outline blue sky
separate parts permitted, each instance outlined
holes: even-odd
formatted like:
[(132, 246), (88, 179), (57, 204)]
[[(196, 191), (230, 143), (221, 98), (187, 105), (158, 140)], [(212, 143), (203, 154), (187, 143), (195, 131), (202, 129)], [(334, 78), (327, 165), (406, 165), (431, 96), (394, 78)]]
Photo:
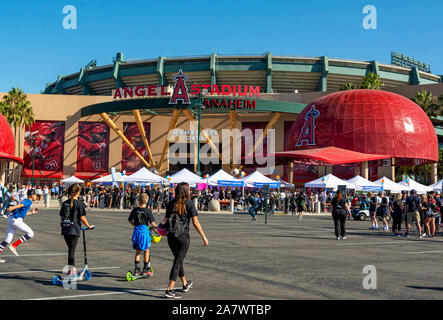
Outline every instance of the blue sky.
[[(274, 55), (317, 56), (363, 60), (377, 60), (382, 63), (390, 63), (390, 51), (401, 52), (431, 64), (432, 74), (443, 74), (443, 51), (441, 15), (443, 11), (443, 1), (383, 0), (338, 0), (334, 1), (320, 0), (265, 1), (239, 0), (210, 1), (206, 0), (169, 1), (59, 0), (36, 1), (32, 0), (0, 1), (0, 92), (6, 92), (16, 85), (28, 93), (39, 93), (47, 83), (55, 81), (58, 75), (66, 75), (77, 72), (91, 60), (96, 58), (98, 65), (110, 64), (116, 52), (123, 52), (125, 59), (145, 59), (166, 56), (208, 55), (213, 52), (219, 54), (262, 54), (269, 51)], [(361, 26), (365, 15), (361, 11), (367, 5), (374, 5), (377, 10), (377, 30), (366, 30)], [(65, 5), (74, 5), (77, 10), (77, 30), (64, 30), (62, 23), (65, 16), (62, 11)]]

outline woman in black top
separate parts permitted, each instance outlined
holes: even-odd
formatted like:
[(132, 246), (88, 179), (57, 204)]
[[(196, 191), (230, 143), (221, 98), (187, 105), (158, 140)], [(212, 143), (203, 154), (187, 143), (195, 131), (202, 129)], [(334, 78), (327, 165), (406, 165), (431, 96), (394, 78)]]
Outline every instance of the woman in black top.
[(183, 291), (187, 292), (192, 285), (192, 280), (186, 280), (183, 266), (183, 262), (189, 247), (190, 240), (189, 231), (189, 224), (191, 219), (195, 228), (202, 238), (204, 246), (208, 246), (208, 241), (197, 218), (198, 214), (194, 205), (190, 198), (189, 184), (183, 182), (177, 185), (175, 189), (175, 198), (173, 201), (169, 202), (166, 209), (165, 222), (168, 223), (168, 219), (173, 215), (176, 214), (180, 217), (180, 221), (184, 228), (183, 233), (177, 237), (169, 231), (167, 235), (168, 240), (168, 244), (174, 256), (174, 260), (169, 279), (169, 285), (165, 293), (165, 297), (170, 298), (175, 298), (180, 297), (175, 294), (174, 288), (177, 276), (179, 277), (183, 284)]
[(346, 223), (347, 213), (349, 210), (346, 200), (342, 196), (342, 192), (337, 192), (337, 196), (332, 199), (331, 204), (333, 209), (332, 212), (332, 216), (334, 221), (335, 233), (337, 240), (343, 239), (344, 241), (346, 238)]
[(61, 234), (63, 235), (68, 248), (68, 266), (69, 268), (68, 275), (72, 274), (72, 275), (76, 276), (75, 259), (75, 252), (79, 237), (80, 237), (81, 226), (82, 222), (87, 228), (91, 229), (94, 227), (89, 224), (85, 216), (86, 212), (84, 204), (78, 199), (81, 189), (79, 185), (75, 184), (68, 187), (68, 195), (69, 199), (63, 202), (60, 210), (61, 224), (62, 229)]
[(401, 194), (397, 194), (397, 195), (393, 202), (392, 201), (391, 213), (393, 221), (392, 229), (393, 233), (393, 236), (397, 236), (397, 237), (401, 235), (401, 225), (403, 221), (404, 204), (403, 204), (402, 200), (402, 196)]

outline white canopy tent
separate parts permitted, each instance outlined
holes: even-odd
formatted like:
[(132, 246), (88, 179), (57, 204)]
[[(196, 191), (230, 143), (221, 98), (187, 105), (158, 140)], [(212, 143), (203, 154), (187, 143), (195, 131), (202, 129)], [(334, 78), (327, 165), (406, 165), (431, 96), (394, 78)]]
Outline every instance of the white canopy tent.
[(192, 184), (204, 183), (208, 182), (204, 179), (193, 173), (185, 168), (178, 172), (173, 175), (170, 176), (170, 180), (168, 182), (173, 184), (177, 184), (183, 182), (185, 182), (191, 185)]
[(428, 192), (433, 191), (433, 188), (420, 184), (409, 177), (399, 183), (400, 185), (409, 187), (411, 191), (412, 190), (416, 190), (418, 194), (425, 194)]
[(408, 191), (410, 190), (409, 186), (402, 185), (398, 183), (396, 183), (385, 176), (379, 179), (374, 182), (375, 183), (382, 186), (384, 191), (389, 191), (392, 193), (401, 193), (401, 191)]
[(345, 181), (355, 186), (355, 190), (360, 191), (382, 191), (382, 186), (364, 178), (358, 175), (354, 177)]
[(207, 178), (207, 184), (211, 186), (226, 186), (241, 187), (244, 185), (244, 181), (243, 181), (232, 176), (226, 172), (222, 169), (219, 170), (219, 171), (212, 175)]
[(146, 184), (151, 184), (156, 183), (160, 184), (165, 183), (165, 184), (169, 183), (168, 180), (154, 173), (147, 169), (147, 168), (144, 167), (139, 170), (133, 174), (128, 176), (124, 176), (124, 181), (129, 183)]
[(310, 182), (305, 183), (305, 187), (308, 188), (318, 188), (329, 189), (333, 189), (334, 191), (338, 189), (338, 186), (342, 186), (342, 185), (346, 186), (347, 189), (355, 189), (354, 185), (331, 174), (329, 174), (325, 176)]
[(244, 186), (247, 187), (263, 188), (265, 185), (269, 185), (270, 188), (279, 188), (280, 186), (280, 182), (276, 181), (273, 180), (265, 176), (257, 170), (253, 173), (241, 179), (244, 182)]
[[(112, 174), (110, 174), (94, 180), (92, 180), (93, 183), (106, 184), (112, 184), (113, 182)], [(124, 182), (124, 179), (121, 173), (120, 172), (116, 172), (115, 177), (115, 182)]]
[(443, 179), (435, 183), (429, 186), (429, 187), (433, 188), (434, 191), (437, 191), (442, 192), (443, 184)]
[(296, 186), (293, 184), (289, 183), (282, 180), (280, 182), (280, 188), (293, 188)]
[(65, 179), (61, 181), (62, 183), (67, 185), (79, 183), (84, 183), (84, 180), (82, 180), (74, 176), (72, 176), (70, 177)]

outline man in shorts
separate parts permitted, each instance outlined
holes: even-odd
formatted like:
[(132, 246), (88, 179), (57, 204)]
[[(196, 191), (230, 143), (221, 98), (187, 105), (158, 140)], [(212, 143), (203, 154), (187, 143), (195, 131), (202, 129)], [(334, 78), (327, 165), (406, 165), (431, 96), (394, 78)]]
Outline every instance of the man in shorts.
[(377, 197), (370, 192), (368, 193), (369, 207), (369, 214), (371, 219), (372, 225), (370, 229), (371, 230), (379, 230), (378, 224), (377, 220), (376, 215), (378, 204)]
[(416, 195), (416, 190), (411, 190), (410, 194), (411, 194), (406, 200), (406, 204), (407, 212), (405, 222), (406, 231), (405, 232), (405, 237), (409, 237), (409, 235), (410, 225), (412, 221), (416, 221), (415, 222), (420, 239), (422, 236), (420, 222), (420, 215), (419, 211), (420, 205), (419, 207), (420, 202), (419, 198)]

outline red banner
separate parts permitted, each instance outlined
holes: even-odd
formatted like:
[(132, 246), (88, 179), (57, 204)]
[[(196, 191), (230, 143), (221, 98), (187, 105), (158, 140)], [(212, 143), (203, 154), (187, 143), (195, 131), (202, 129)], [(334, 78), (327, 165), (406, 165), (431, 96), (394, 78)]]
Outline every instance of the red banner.
[[(143, 156), (145, 160), (149, 162), (149, 158), (148, 153), (144, 144), (142, 138), (140, 131), (136, 123), (130, 122), (132, 123), (124, 123), (124, 134), (130, 141), (139, 153)], [(127, 145), (123, 142), (122, 149), (122, 171), (126, 170), (129, 174), (137, 171), (143, 167), (143, 163)], [(143, 123), (146, 136), (149, 144), (150, 142), (150, 123)]]
[(63, 169), (64, 140), (65, 128), (65, 122), (49, 121), (36, 121), (34, 124), (25, 128), (24, 149), (24, 165), (21, 176), (28, 177), (32, 176), (32, 163), (34, 163), (34, 177), (62, 177)]
[(110, 133), (109, 128), (106, 124), (99, 122), (78, 122), (78, 136), (77, 159), (77, 172), (81, 173), (82, 172), (108, 172), (109, 159), (109, 155)]

